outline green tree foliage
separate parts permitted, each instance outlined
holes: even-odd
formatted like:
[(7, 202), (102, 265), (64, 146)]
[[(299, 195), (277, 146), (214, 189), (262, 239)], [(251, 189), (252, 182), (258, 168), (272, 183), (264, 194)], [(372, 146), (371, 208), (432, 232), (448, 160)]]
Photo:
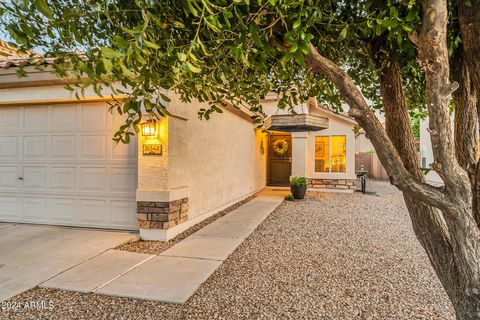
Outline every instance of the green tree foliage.
[(213, 112), (220, 112), (226, 103), (246, 106), (255, 114), (254, 120), (260, 123), (264, 115), (259, 101), (269, 92), (274, 91), (280, 96), (279, 107), (291, 110), (296, 103), (315, 96), (335, 109), (341, 109), (341, 98), (333, 84), (307, 72), (305, 68), (304, 56), (309, 53), (309, 43), (314, 44), (322, 54), (343, 66), (377, 109), (381, 109), (378, 79), (378, 68), (374, 65), (371, 47), (378, 41), (382, 47), (376, 54), (390, 55), (393, 51), (399, 57), (405, 75), (405, 86), (412, 110), (418, 110), (424, 104), (424, 80), (415, 59), (416, 51), (406, 35), (420, 24), (419, 9), (415, 1), (349, 1), (334, 3), (327, 1), (247, 0), (225, 1), (194, 0), (184, 1), (79, 1), (16, 0), (1, 5), (3, 24), (15, 41), (25, 50), (39, 48), (45, 53), (44, 58), (56, 57), (55, 70), (59, 76), (77, 76), (78, 83), (68, 87), (81, 95), (89, 85), (100, 95), (103, 87), (110, 87), (115, 94), (128, 94), (131, 98), (120, 101), (112, 106), (120, 113), (128, 116), (115, 138), (127, 142), (141, 119), (141, 106), (154, 117), (167, 114), (165, 89), (175, 91), (187, 102), (194, 98), (210, 103), (210, 108), (199, 110), (199, 117), (209, 119)]

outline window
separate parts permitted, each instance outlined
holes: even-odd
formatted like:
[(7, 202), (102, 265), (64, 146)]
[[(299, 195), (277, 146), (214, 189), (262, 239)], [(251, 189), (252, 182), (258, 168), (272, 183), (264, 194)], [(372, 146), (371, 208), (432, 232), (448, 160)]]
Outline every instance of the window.
[(329, 165), (330, 149), (329, 144), (330, 137), (321, 136), (317, 136), (315, 142), (315, 171), (318, 172), (329, 172)]
[(315, 172), (346, 172), (346, 136), (317, 136), (315, 142)]

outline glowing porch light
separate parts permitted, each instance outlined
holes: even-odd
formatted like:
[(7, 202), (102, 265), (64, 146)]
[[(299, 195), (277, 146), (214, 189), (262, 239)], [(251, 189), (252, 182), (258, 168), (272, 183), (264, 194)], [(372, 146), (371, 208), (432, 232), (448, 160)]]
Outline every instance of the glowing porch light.
[(152, 120), (147, 120), (149, 121), (144, 122), (141, 124), (141, 128), (142, 136), (156, 136), (157, 134), (156, 121)]

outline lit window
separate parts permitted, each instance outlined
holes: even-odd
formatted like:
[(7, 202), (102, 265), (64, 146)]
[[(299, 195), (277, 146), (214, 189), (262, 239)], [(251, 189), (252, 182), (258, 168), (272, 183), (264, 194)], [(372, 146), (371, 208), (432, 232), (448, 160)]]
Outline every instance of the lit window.
[(317, 136), (315, 142), (315, 172), (346, 172), (346, 136)]
[(315, 171), (318, 172), (329, 172), (329, 165), (330, 151), (329, 142), (330, 138), (328, 137), (322, 136), (318, 136), (316, 137), (315, 146)]

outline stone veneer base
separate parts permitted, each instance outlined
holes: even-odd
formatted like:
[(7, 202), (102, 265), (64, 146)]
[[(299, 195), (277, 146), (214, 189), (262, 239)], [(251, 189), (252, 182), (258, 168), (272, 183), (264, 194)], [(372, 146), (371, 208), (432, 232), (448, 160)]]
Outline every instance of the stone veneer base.
[(188, 220), (188, 198), (184, 198), (166, 202), (144, 201), (137, 201), (137, 224), (140, 229), (168, 229), (173, 227)]
[(309, 178), (307, 185), (309, 189), (334, 190), (338, 191), (342, 190), (346, 191), (351, 190), (353, 191), (357, 189), (357, 184), (356, 186), (357, 179), (319, 179)]

